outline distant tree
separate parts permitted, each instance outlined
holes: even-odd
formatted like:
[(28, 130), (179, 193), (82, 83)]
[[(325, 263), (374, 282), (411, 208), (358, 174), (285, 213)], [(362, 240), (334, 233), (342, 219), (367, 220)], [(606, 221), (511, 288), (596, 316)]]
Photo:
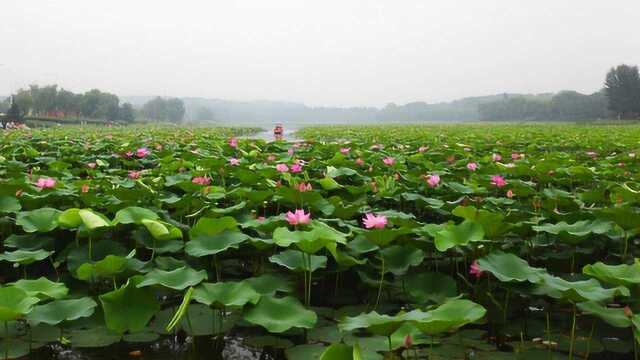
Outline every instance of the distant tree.
[(127, 122), (133, 122), (135, 119), (135, 113), (133, 107), (130, 103), (123, 103), (119, 110), (119, 115), (118, 119)]
[(640, 74), (637, 66), (629, 66), (624, 64), (611, 69), (606, 76), (605, 85), (605, 93), (609, 101), (609, 109), (617, 114), (619, 117), (628, 118), (636, 117), (640, 112)]
[(167, 114), (166, 105), (166, 101), (160, 97), (157, 97), (151, 100), (150, 100), (143, 105), (142, 111), (144, 118), (160, 121), (167, 119), (166, 114)]
[(10, 107), (10, 98), (6, 98), (1, 101), (0, 102), (0, 113), (5, 113)]
[(166, 100), (166, 104), (167, 120), (176, 123), (182, 122), (185, 114), (185, 107), (183, 101), (177, 98), (174, 98)]
[(33, 104), (34, 102), (30, 90), (19, 89), (14, 97), (14, 101), (18, 106), (24, 116), (25, 115), (29, 114), (33, 108)]
[(69, 116), (73, 114), (77, 115), (80, 113), (81, 107), (82, 95), (77, 95), (70, 91), (64, 89), (60, 89), (57, 94), (57, 102), (56, 100), (57, 109), (64, 112), (65, 116)]
[(194, 116), (194, 120), (199, 121), (208, 121), (215, 120), (215, 115), (213, 111), (210, 108), (206, 107), (199, 107), (196, 111)]

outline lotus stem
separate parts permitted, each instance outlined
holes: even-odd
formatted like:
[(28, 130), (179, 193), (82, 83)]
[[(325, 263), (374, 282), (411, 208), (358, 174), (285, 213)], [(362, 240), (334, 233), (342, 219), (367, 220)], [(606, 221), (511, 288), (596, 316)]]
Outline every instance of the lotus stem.
[(575, 304), (572, 304), (572, 324), (570, 341), (569, 356), (569, 360), (573, 360), (573, 355), (575, 339), (576, 318), (576, 308)]
[(589, 358), (591, 349), (591, 343), (595, 328), (596, 321), (593, 321), (590, 333), (588, 340), (586, 352), (585, 356), (585, 360), (586, 360)]
[(379, 283), (376, 301), (374, 308), (374, 310), (376, 310), (379, 304), (380, 298), (381, 298), (383, 283), (384, 279), (385, 265), (384, 257), (382, 255), (381, 258), (381, 270)]
[(307, 290), (306, 288), (307, 296), (307, 306), (310, 306), (311, 298), (312, 277), (311, 260), (311, 256), (310, 254), (306, 254), (307, 262), (309, 268), (308, 275)]
[(9, 344), (9, 338), (8, 321), (4, 321), (5, 339), (5, 349), (4, 356), (5, 360), (9, 359), (8, 358)]
[(550, 318), (549, 309), (546, 313), (546, 324), (547, 340), (548, 356), (549, 360), (553, 359), (552, 358), (551, 347), (551, 339), (550, 322)]
[(627, 258), (628, 250), (628, 238), (629, 238), (628, 234), (626, 230), (624, 230), (624, 241), (623, 258), (621, 259), (625, 260)]

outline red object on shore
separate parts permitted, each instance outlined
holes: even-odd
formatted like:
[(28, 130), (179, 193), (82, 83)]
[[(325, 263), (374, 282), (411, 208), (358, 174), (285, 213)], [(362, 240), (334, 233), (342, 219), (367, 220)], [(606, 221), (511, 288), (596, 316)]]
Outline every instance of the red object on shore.
[(282, 125), (277, 123), (273, 130), (274, 136), (276, 140), (281, 140), (283, 137), (284, 130)]

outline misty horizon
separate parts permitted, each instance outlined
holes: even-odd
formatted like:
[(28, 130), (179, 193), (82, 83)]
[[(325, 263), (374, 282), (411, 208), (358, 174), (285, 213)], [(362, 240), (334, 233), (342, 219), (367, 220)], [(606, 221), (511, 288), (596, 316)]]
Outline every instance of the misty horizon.
[(359, 1), (330, 1), (321, 3), (233, 1), (221, 4), (194, 2), (139, 1), (134, 3), (117, 0), (105, 4), (71, 0), (63, 3), (10, 1), (2, 5), (6, 15), (0, 25), (3, 36), (3, 53), (0, 57), (0, 94), (9, 94), (30, 84), (57, 84), (76, 93), (98, 88), (123, 96), (155, 95), (173, 97), (196, 97), (242, 101), (283, 101), (330, 107), (383, 107), (388, 103), (404, 104), (414, 102), (440, 103), (467, 97), (506, 93), (553, 93), (567, 89), (589, 94), (601, 89), (607, 71), (614, 65), (639, 63), (640, 38), (629, 34), (628, 28), (640, 11), (640, 2), (623, 1), (616, 9), (609, 3), (585, 1), (518, 3), (496, 0), (479, 2), (431, 3), (408, 1), (390, 3)]

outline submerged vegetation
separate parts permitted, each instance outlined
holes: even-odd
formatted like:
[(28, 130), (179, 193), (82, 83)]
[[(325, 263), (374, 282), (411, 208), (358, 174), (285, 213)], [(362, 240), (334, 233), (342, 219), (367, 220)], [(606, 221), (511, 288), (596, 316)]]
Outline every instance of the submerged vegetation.
[(303, 129), (300, 142), (270, 142), (240, 138), (255, 129), (70, 128), (4, 132), (0, 138), (0, 281), (0, 357), (12, 358), (64, 349), (103, 348), (118, 354), (155, 357), (167, 353), (219, 359), (227, 342), (238, 341), (267, 359), (637, 359), (640, 320), (638, 299), (640, 264), (635, 260), (640, 217), (639, 126), (502, 125), (326, 127)]

